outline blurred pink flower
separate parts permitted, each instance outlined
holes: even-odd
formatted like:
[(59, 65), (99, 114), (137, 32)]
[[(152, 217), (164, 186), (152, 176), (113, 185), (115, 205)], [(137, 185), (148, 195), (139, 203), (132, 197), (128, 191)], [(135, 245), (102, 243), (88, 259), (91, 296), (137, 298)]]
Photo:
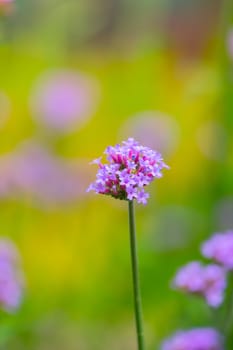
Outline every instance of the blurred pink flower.
[(191, 294), (195, 294), (203, 297), (206, 301), (208, 305), (215, 308), (220, 306), (223, 301), (224, 297), (224, 291), (226, 287), (226, 274), (225, 270), (221, 267), (215, 264), (203, 265), (199, 262), (193, 261), (184, 266), (178, 270), (173, 281), (173, 285), (176, 289), (184, 291)]
[(220, 233), (216, 233), (212, 235), (209, 239), (202, 244), (201, 251), (203, 255), (207, 258), (212, 259), (221, 265), (228, 270), (233, 270), (233, 230), (228, 230), (228, 231)]
[(2, 308), (6, 311), (10, 312), (14, 312), (19, 306), (21, 302), (24, 285), (24, 280), (20, 264), (20, 260), (18, 252), (14, 244), (10, 240), (1, 238), (0, 241), (0, 304)]
[(82, 180), (67, 162), (53, 155), (40, 145), (32, 142), (27, 142), (16, 153), (14, 160), (17, 171), (15, 178), (16, 186), (24, 192), (35, 197), (39, 202), (46, 203), (52, 203), (69, 202), (75, 200), (85, 190), (81, 191)]
[(99, 94), (99, 86), (94, 78), (69, 70), (58, 70), (44, 73), (36, 82), (31, 95), (30, 106), (33, 117), (35, 117), (37, 121), (43, 124), (47, 127), (60, 132), (68, 132), (81, 125), (86, 122), (95, 111), (97, 105)]
[(188, 330), (179, 330), (169, 338), (164, 341), (161, 347), (161, 350), (223, 350), (223, 339), (220, 333), (216, 330), (212, 328), (209, 328), (195, 328)]
[(14, 9), (14, 2), (16, 1), (12, 0), (0, 0), (0, 15), (2, 14), (7, 16), (12, 14), (12, 13)]
[(35, 141), (26, 141), (21, 145), (10, 154), (0, 157), (0, 197), (4, 198), (13, 197), (24, 197), (25, 195), (43, 206), (60, 205), (63, 203), (70, 203), (75, 201), (85, 195), (85, 189), (89, 183), (91, 174), (86, 166), (87, 162), (80, 159), (65, 160), (54, 155)]

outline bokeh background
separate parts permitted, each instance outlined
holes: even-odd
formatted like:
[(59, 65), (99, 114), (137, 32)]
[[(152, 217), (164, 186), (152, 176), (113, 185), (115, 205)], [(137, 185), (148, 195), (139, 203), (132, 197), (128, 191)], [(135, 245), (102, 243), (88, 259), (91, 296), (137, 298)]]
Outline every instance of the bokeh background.
[(95, 176), (95, 166), (88, 165), (91, 160), (100, 156), (107, 145), (114, 145), (130, 136), (160, 151), (170, 168), (159, 181), (150, 185), (150, 199), (147, 206), (138, 205), (136, 209), (141, 280), (146, 334), (148, 349), (158, 349), (160, 341), (178, 328), (213, 325), (209, 310), (201, 300), (185, 296), (171, 290), (170, 281), (179, 266), (189, 261), (200, 258), (199, 248), (202, 241), (214, 232), (233, 228), (233, 30), (230, 25), (233, 18), (232, 0), (208, 0), (79, 0), (24, 0), (6, 1), (0, 0), (0, 236), (11, 238), (16, 244), (22, 257), (26, 286), (22, 306), (12, 315), (1, 313), (0, 349), (29, 350), (124, 350), (135, 349), (135, 342), (128, 229), (127, 204), (123, 202), (86, 192), (86, 188)]

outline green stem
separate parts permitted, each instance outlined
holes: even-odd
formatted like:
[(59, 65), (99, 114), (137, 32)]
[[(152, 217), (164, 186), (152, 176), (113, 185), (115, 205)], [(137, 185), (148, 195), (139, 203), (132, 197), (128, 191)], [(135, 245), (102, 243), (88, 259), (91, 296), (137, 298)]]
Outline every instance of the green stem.
[(130, 238), (131, 256), (132, 270), (133, 282), (134, 302), (135, 316), (137, 336), (138, 350), (144, 350), (145, 348), (144, 339), (143, 324), (142, 311), (140, 291), (138, 264), (137, 250), (136, 237), (135, 220), (134, 215), (134, 206), (133, 201), (129, 201), (129, 220)]

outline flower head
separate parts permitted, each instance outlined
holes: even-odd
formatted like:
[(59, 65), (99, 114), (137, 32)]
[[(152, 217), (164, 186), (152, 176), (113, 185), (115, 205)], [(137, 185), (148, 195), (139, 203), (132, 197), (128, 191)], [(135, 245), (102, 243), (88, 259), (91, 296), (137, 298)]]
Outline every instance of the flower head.
[(179, 331), (175, 333), (172, 337), (164, 341), (161, 347), (161, 350), (223, 350), (222, 339), (220, 335), (215, 329), (211, 328), (196, 328), (186, 331)]
[(123, 142), (122, 145), (117, 144), (115, 147), (109, 146), (105, 151), (105, 153), (109, 164), (103, 164), (100, 158), (92, 162), (97, 164), (99, 168), (96, 177), (96, 181), (90, 185), (87, 191), (93, 190), (97, 193), (113, 196), (112, 197), (124, 200), (137, 200), (138, 203), (146, 204), (149, 194), (145, 192), (144, 188), (156, 178), (160, 178), (162, 175), (161, 170), (169, 167), (164, 163), (160, 154), (147, 147), (142, 146), (132, 138), (127, 139), (129, 140)]
[(203, 297), (210, 306), (214, 307), (218, 307), (222, 303), (224, 295), (224, 290), (226, 286), (226, 273), (224, 269), (218, 265), (212, 264), (204, 266), (199, 262), (191, 262), (185, 266), (180, 269), (177, 273), (173, 281), (173, 286), (177, 289), (182, 290), (188, 293), (195, 294)]
[(224, 266), (226, 269), (231, 270), (233, 269), (233, 231), (227, 231), (224, 233), (217, 233), (213, 235), (210, 239), (203, 243), (202, 247), (201, 248), (202, 253), (205, 257), (210, 258), (214, 260)]

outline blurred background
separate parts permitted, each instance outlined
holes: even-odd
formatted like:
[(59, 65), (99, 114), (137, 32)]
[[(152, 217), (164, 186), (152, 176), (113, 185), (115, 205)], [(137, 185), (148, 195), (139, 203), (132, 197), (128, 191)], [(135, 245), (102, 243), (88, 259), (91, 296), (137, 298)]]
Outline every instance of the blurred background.
[(164, 172), (164, 177), (149, 186), (150, 198), (147, 206), (137, 205), (136, 211), (143, 306), (148, 349), (157, 349), (162, 339), (179, 328), (212, 325), (209, 311), (202, 300), (187, 297), (170, 289), (170, 282), (177, 268), (189, 261), (200, 258), (199, 244), (214, 232), (233, 228), (233, 25), (233, 5), (231, 0), (79, 0), (32, 0), (0, 0), (0, 236), (12, 239), (20, 250), (26, 282), (25, 293), (22, 304), (14, 315), (1, 314), (0, 349), (29, 350), (127, 350), (136, 348), (135, 338), (128, 228), (127, 203), (86, 192), (87, 185), (94, 180), (96, 168), (88, 163), (101, 155), (106, 146), (115, 144), (129, 137), (134, 137), (142, 143), (160, 151), (171, 169)]

